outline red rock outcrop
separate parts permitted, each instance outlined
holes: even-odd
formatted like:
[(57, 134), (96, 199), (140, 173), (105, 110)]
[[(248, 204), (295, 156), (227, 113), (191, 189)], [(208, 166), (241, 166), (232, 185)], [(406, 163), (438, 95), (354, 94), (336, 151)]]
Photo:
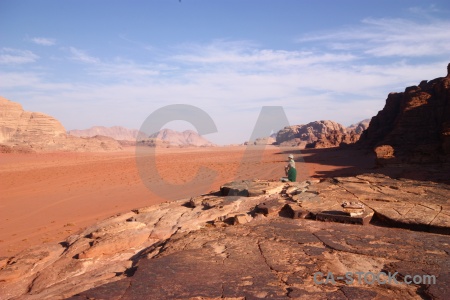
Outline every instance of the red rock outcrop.
[(288, 126), (279, 131), (276, 137), (277, 144), (282, 144), (297, 139), (307, 143), (307, 144), (315, 142), (319, 139), (321, 135), (327, 134), (333, 131), (339, 132), (345, 135), (346, 131), (345, 127), (340, 124), (333, 121), (325, 120), (317, 121), (311, 122), (305, 125), (298, 125)]
[(296, 146), (301, 149), (306, 148), (324, 148), (337, 147), (343, 144), (351, 144), (357, 142), (361, 134), (361, 132), (367, 128), (368, 120), (365, 120), (346, 128), (342, 125), (336, 122), (327, 120), (325, 121), (319, 121), (311, 122), (305, 125), (295, 125), (286, 127), (278, 132), (276, 138), (276, 142), (282, 146)]
[(30, 112), (24, 111), (21, 105), (0, 96), (0, 143), (2, 146), (0, 150), (4, 153), (17, 152), (50, 151), (57, 151), (61, 150), (70, 151), (115, 151), (121, 149), (119, 143), (113, 139), (108, 137), (98, 136), (90, 138), (81, 138), (65, 134), (66, 130), (60, 122), (52, 117), (42, 113)]
[(447, 76), (428, 81), (424, 80), (417, 86), (407, 87), (404, 92), (389, 94), (384, 108), (371, 120), (369, 128), (361, 135), (360, 144), (374, 148), (378, 163), (382, 164), (389, 163), (428, 163), (449, 161), (450, 153), (450, 63)]
[(346, 145), (355, 143), (360, 139), (360, 134), (355, 133), (353, 130), (348, 133), (342, 133), (341, 131), (333, 130), (326, 134), (322, 134), (318, 136), (318, 140), (312, 143), (306, 145), (306, 148), (325, 148), (338, 147), (345, 144)]

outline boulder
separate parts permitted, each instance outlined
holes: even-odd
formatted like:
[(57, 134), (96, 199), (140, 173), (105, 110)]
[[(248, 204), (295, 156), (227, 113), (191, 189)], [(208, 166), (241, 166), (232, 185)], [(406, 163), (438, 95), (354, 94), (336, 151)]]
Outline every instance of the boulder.
[(234, 224), (245, 224), (251, 221), (252, 219), (252, 217), (250, 215), (246, 214), (237, 214), (234, 218)]

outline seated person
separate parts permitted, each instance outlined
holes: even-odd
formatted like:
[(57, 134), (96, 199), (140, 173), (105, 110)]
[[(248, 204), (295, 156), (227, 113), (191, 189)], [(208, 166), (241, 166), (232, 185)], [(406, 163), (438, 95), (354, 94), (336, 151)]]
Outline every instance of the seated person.
[(289, 181), (291, 182), (295, 182), (297, 173), (296, 170), (294, 158), (292, 154), (289, 154), (288, 157), (288, 163), (285, 167), (285, 173), (287, 177), (285, 177), (281, 178), (281, 181), (285, 182)]

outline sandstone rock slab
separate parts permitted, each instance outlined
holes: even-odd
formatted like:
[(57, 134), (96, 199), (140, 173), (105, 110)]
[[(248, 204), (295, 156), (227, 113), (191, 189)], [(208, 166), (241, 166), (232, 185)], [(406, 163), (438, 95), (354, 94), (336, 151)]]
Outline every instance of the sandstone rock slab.
[[(144, 299), (150, 294), (156, 298), (190, 299), (201, 298), (209, 298), (282, 299), (291, 299), (295, 297), (321, 297), (329, 299), (384, 298), (389, 299), (396, 298), (421, 299), (423, 291), (435, 300), (448, 292), (449, 279), (446, 275), (448, 264), (447, 254), (444, 250), (450, 242), (450, 237), (440, 235), (371, 226), (356, 226), (345, 224), (316, 222), (309, 220), (278, 219), (268, 219), (263, 223), (249, 223), (243, 226), (214, 229), (206, 229), (186, 234), (178, 234), (176, 238), (167, 242), (164, 249), (151, 259), (140, 261), (134, 276), (126, 279), (120, 285), (121, 289), (117, 290), (118, 285), (114, 283), (83, 292), (79, 296), (92, 297), (102, 291), (107, 298), (120, 295), (125, 299)], [(368, 270), (375, 273), (389, 270), (398, 271), (398, 280), (409, 274), (423, 274), (423, 269), (436, 274), (441, 281), (437, 286), (429, 285), (420, 286), (416, 285), (376, 284), (348, 284), (341, 280), (337, 280), (335, 285), (314, 283), (314, 273), (319, 272), (326, 274), (331, 270), (336, 276)]]
[(252, 197), (261, 195), (265, 195), (276, 194), (280, 192), (284, 186), (284, 183), (278, 182), (263, 181), (253, 180), (244, 180), (240, 181), (236, 181), (227, 183), (221, 186), (220, 190), (223, 196), (246, 196)]

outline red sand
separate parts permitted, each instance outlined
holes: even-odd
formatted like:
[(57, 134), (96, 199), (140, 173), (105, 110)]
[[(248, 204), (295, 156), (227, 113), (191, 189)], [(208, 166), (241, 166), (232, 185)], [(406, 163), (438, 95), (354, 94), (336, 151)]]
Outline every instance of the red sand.
[[(195, 187), (182, 185), (192, 180), (201, 166), (209, 168), (217, 173), (210, 186), (204, 189), (203, 193), (216, 190), (225, 182), (237, 179), (278, 179), (283, 176), (287, 153), (280, 148), (267, 145), (260, 161), (259, 156), (261, 152), (254, 150), (248, 152), (243, 162), (245, 147), (183, 148), (156, 149), (156, 160), (159, 173), (168, 182), (181, 185), (177, 188), (160, 187), (157, 195), (145, 186), (139, 176), (136, 166), (134, 147), (122, 152), (110, 153), (52, 153), (30, 154), (0, 154), (0, 256), (10, 256), (30, 246), (47, 242), (58, 242), (78, 230), (117, 213), (170, 200), (181, 191), (184, 199), (194, 196)], [(288, 148), (295, 155), (299, 174), (297, 181), (306, 180), (308, 176), (323, 177), (358, 173), (363, 169), (368, 170), (372, 166), (373, 158), (351, 149), (343, 150), (329, 149), (300, 151)]]

